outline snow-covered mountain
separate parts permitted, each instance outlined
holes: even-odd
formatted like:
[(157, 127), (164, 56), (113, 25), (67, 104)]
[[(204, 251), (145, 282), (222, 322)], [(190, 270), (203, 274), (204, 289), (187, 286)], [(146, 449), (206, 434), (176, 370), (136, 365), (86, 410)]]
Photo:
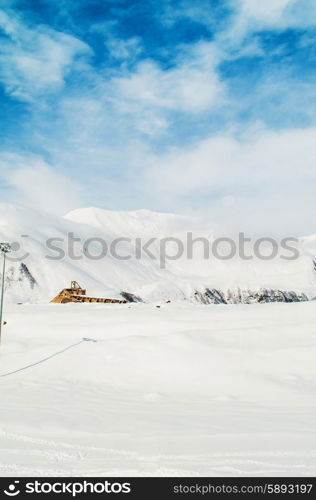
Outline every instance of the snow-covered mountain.
[[(69, 286), (71, 280), (76, 280), (86, 289), (89, 295), (97, 296), (120, 297), (122, 292), (135, 295), (145, 301), (186, 300), (207, 303), (224, 303), (282, 301), (293, 301), (311, 299), (316, 295), (316, 276), (312, 259), (316, 252), (316, 237), (312, 236), (302, 239), (300, 243), (304, 249), (299, 258), (292, 260), (275, 259), (271, 260), (252, 259), (247, 261), (236, 257), (226, 260), (220, 260), (212, 256), (208, 259), (204, 259), (204, 249), (198, 242), (194, 243), (192, 259), (185, 255), (174, 260), (166, 259), (165, 267), (161, 265), (160, 241), (164, 238), (176, 238), (185, 243), (189, 231), (193, 238), (204, 237), (212, 241), (213, 237), (197, 219), (142, 210), (130, 212), (108, 211), (95, 208), (78, 209), (62, 217), (39, 212), (21, 207), (1, 204), (0, 209), (0, 241), (19, 242), (20, 248), (15, 244), (8, 261), (6, 276), (7, 297), (13, 302), (47, 302), (63, 288)], [(152, 237), (157, 239), (147, 247), (153, 257), (143, 252), (140, 259), (134, 241), (139, 238), (140, 245), (145, 245)], [(106, 242), (108, 248), (118, 238), (122, 238), (116, 246), (118, 257), (112, 256), (108, 250), (106, 257), (99, 255)], [(168, 241), (168, 255), (176, 255), (178, 248), (177, 244)], [(84, 255), (84, 251), (89, 251), (90, 258)]]

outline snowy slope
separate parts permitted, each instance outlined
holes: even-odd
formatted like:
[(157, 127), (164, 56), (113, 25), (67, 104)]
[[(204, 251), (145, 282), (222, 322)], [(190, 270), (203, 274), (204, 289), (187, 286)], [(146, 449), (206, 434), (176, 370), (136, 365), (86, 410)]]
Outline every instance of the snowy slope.
[[(16, 262), (9, 261), (6, 278), (7, 296), (14, 302), (48, 301), (73, 280), (77, 280), (92, 295), (118, 297), (122, 291), (133, 293), (146, 301), (165, 300), (183, 300), (207, 302), (214, 302), (214, 288), (225, 301), (230, 296), (232, 301), (260, 301), (264, 295), (276, 293), (278, 301), (278, 291), (295, 292), (301, 299), (305, 293), (310, 299), (316, 295), (316, 284), (312, 258), (316, 253), (316, 238), (312, 236), (302, 240), (308, 251), (295, 261), (287, 261), (277, 258), (272, 261), (241, 261), (238, 257), (225, 261), (212, 258), (208, 260), (203, 259), (202, 247), (195, 246), (193, 260), (184, 257), (167, 261), (165, 268), (161, 268), (159, 260), (159, 242), (149, 246), (156, 259), (145, 255), (140, 259), (136, 258), (134, 240), (141, 237), (143, 244), (151, 238), (177, 237), (184, 241), (187, 231), (193, 231), (194, 237), (204, 236), (212, 239), (210, 232), (196, 219), (141, 210), (132, 212), (115, 212), (92, 208), (76, 210), (63, 217), (55, 216), (20, 207), (1, 204), (0, 209), (0, 237), (1, 241), (20, 242), (21, 249), (13, 253), (12, 257), (25, 257)], [(116, 238), (130, 238), (133, 242), (120, 242), (119, 251), (121, 255), (133, 255), (130, 260), (117, 259), (110, 255), (97, 260), (83, 256), (86, 241), (92, 238), (102, 238), (109, 245)], [(57, 253), (48, 249), (46, 242), (50, 238), (61, 238), (57, 245), (66, 252), (62, 259), (56, 260)], [(69, 232), (81, 240), (74, 245), (74, 258), (69, 257), (68, 236)], [(100, 253), (100, 244), (94, 243), (89, 245), (89, 250), (94, 256)]]
[[(6, 308), (6, 324), (0, 354), (0, 474), (16, 476), (77, 476), (147, 475), (170, 476), (192, 475), (217, 476), (271, 475), (276, 476), (316, 476), (315, 438), (316, 434), (315, 403), (316, 369), (315, 361), (316, 351), (315, 339), (316, 309), (314, 301), (296, 304), (230, 305), (223, 307), (170, 303), (158, 309), (152, 304), (71, 304), (66, 307), (42, 304), (10, 305)], [(97, 342), (81, 342), (83, 337), (93, 337)], [(21, 369), (14, 374), (2, 376)]]

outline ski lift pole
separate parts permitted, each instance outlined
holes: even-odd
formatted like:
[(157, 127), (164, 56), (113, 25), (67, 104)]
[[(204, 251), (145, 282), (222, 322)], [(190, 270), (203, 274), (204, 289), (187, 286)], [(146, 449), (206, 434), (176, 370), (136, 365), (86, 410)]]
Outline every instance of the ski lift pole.
[(6, 254), (9, 253), (11, 249), (11, 245), (8, 243), (0, 243), (0, 251), (3, 255), (3, 263), (2, 280), (1, 287), (0, 308), (0, 342), (1, 344), (1, 340), (3, 321), (3, 314), (4, 294), (5, 276), (6, 258)]

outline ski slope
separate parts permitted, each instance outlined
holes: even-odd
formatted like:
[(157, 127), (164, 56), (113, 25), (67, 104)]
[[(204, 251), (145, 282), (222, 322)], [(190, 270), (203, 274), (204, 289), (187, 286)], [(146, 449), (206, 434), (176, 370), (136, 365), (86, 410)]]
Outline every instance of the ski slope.
[(202, 306), (187, 303), (114, 305), (110, 304), (43, 304), (7, 305), (5, 318), (7, 322), (0, 351), (0, 476), (92, 475), (225, 476), (261, 475), (310, 476), (316, 475), (316, 423), (315, 412), (316, 364), (316, 303), (311, 301), (306, 303)]

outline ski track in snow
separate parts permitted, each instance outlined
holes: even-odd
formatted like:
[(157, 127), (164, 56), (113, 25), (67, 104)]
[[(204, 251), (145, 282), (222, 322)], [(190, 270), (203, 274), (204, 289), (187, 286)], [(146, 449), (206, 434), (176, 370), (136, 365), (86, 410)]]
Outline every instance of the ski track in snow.
[[(32, 364), (36, 365), (0, 380), (0, 476), (82, 476), (135, 476), (139, 475), (178, 476), (241, 476), (245, 475), (298, 476), (316, 476), (316, 422), (315, 415), (316, 367), (316, 304), (310, 303), (221, 306), (166, 305), (157, 310), (153, 305), (51, 305), (10, 306), (7, 310), (8, 324), (5, 329), (0, 354), (0, 367), (3, 374)], [(97, 342), (83, 342), (79, 349), (66, 349), (72, 344), (79, 343), (83, 337), (93, 337)], [(46, 358), (50, 359), (48, 363), (35, 364)], [(61, 351), (61, 356), (50, 356)]]
[(53, 358), (62, 354), (70, 349), (71, 349), (82, 344), (84, 342), (89, 340), (87, 339), (82, 339), (82, 340), (76, 343), (66, 347), (60, 351), (57, 352), (52, 354), (29, 365), (19, 368), (7, 373), (1, 374), (0, 373), (0, 378), (2, 378), (10, 376), (23, 371), (34, 367), (38, 365), (48, 361)]

